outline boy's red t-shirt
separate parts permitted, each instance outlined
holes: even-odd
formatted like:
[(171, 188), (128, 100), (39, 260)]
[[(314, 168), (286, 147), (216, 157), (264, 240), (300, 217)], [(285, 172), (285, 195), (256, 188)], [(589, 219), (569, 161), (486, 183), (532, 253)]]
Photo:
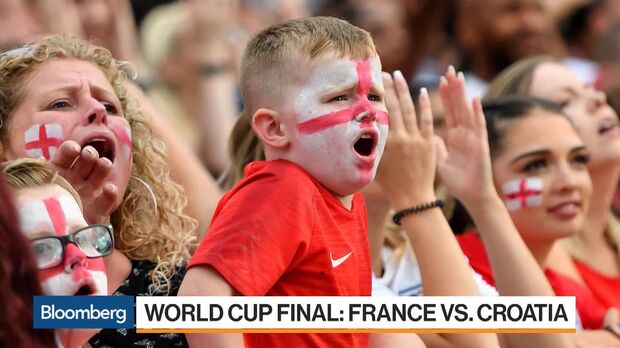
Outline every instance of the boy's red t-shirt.
[[(606, 312), (605, 307), (593, 296), (591, 292), (572, 279), (548, 268), (544, 272), (552, 288), (557, 296), (576, 296), (576, 301), (577, 311), (581, 320), (582, 324), (585, 329), (601, 329)], [(483, 279), (491, 285), (496, 286), (490, 262), (483, 244), (478, 233), (474, 232), (467, 232), (456, 236), (458, 242), (463, 252), (468, 259), (471, 267), (478, 273), (482, 275)]]
[[(218, 205), (208, 232), (191, 260), (189, 267), (211, 265), (241, 294), (249, 296), (371, 296), (371, 276), (366, 211), (362, 196), (358, 192), (354, 195), (351, 210), (346, 209), (337, 198), (302, 169), (294, 164), (283, 160), (251, 162), (245, 169), (245, 178), (223, 197)], [(307, 346), (330, 347), (367, 347), (368, 334), (311, 334), (243, 334), (247, 347), (288, 347)]]

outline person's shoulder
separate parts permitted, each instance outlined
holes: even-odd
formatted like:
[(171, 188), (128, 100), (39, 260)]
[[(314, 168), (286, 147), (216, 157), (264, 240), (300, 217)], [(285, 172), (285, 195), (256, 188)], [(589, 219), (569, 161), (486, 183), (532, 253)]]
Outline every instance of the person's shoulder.
[(278, 191), (286, 191), (290, 189), (312, 192), (316, 192), (316, 185), (312, 177), (302, 168), (291, 162), (284, 160), (274, 160), (270, 161), (256, 161), (251, 163), (246, 166), (244, 179), (238, 184), (240, 190), (243, 186), (254, 185), (260, 185), (268, 187), (273, 190)]

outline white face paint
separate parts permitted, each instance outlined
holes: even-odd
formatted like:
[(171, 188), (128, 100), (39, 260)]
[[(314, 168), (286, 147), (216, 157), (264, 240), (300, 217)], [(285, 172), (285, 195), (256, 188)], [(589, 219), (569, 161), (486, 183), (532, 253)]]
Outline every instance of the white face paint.
[[(17, 204), (20, 226), (24, 234), (30, 239), (52, 236), (65, 236), (79, 229), (87, 226), (77, 202), (67, 191), (56, 185), (48, 185), (33, 188), (23, 189), (18, 192), (17, 199)], [(65, 247), (63, 263), (55, 267), (39, 271), (39, 277), (45, 295), (73, 295), (84, 287), (89, 295), (107, 295), (107, 276), (102, 258), (88, 259), (80, 249), (72, 243), (68, 243)]]
[(527, 177), (529, 178), (511, 180), (505, 183), (502, 187), (502, 191), (504, 195), (504, 198), (507, 209), (512, 212), (528, 207), (536, 207), (542, 205), (543, 182), (542, 178), (536, 177)]
[(64, 140), (62, 128), (60, 124), (54, 123), (48, 123), (46, 124), (35, 124), (26, 130), (24, 134), (24, 141), (26, 152), (30, 158), (36, 158), (43, 157), (47, 160), (51, 159), (60, 145), (61, 145)]
[(309, 81), (302, 89), (295, 99), (294, 106), (297, 137), (292, 139), (291, 150), (292, 156), (291, 160), (302, 167), (331, 191), (340, 196), (348, 196), (358, 191), (371, 182), (374, 177), (384, 148), (388, 130), (388, 121), (384, 99), (380, 60), (376, 56), (365, 61), (346, 59), (325, 58), (314, 64)]

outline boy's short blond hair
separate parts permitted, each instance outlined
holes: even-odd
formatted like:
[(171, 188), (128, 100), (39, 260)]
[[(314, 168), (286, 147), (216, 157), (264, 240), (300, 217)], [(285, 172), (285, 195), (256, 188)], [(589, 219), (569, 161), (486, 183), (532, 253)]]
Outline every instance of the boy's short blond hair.
[(331, 53), (339, 58), (347, 56), (359, 59), (367, 59), (376, 52), (370, 33), (343, 20), (331, 17), (307, 17), (272, 26), (257, 34), (249, 43), (244, 52), (241, 64), (240, 82), (242, 95), (245, 105), (245, 114), (251, 116), (255, 110), (261, 107), (276, 107), (282, 105), (283, 92), (287, 90), (291, 83), (303, 83), (301, 72), (307, 71), (306, 67), (312, 59)]

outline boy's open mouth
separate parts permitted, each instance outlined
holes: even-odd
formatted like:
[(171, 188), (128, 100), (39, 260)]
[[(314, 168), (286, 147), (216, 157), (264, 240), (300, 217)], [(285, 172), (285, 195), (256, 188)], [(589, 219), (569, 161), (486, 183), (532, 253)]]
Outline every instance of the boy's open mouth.
[(98, 136), (88, 140), (82, 144), (82, 149), (86, 146), (91, 146), (97, 151), (100, 158), (108, 158), (113, 164), (115, 157), (115, 146), (114, 142), (110, 139), (103, 137)]
[(363, 157), (370, 156), (373, 152), (374, 149), (377, 142), (377, 135), (374, 133), (366, 132), (359, 136), (359, 137), (355, 142), (353, 148), (359, 155)]
[(93, 284), (91, 283), (87, 283), (79, 287), (73, 295), (74, 296), (87, 296), (95, 294), (95, 290)]

